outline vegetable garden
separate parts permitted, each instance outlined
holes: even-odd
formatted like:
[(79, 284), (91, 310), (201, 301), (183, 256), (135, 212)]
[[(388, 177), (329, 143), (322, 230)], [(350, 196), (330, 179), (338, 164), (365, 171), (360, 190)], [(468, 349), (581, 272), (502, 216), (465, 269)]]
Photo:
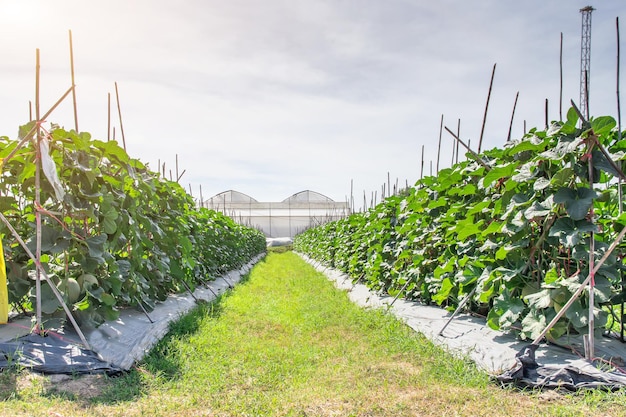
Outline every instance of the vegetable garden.
[[(622, 215), (619, 183), (625, 178), (620, 168), (626, 146), (613, 118), (606, 116), (584, 121), (574, 106), (564, 122), (555, 122), (545, 131), (533, 129), (519, 139), (480, 154), (467, 153), (469, 159), (421, 180), (398, 195), (389, 197), (373, 209), (306, 231), (294, 240), (295, 249), (364, 283), (373, 290), (441, 306), (452, 311), (468, 300), (466, 308), (474, 314), (484, 315), (491, 328), (515, 331), (523, 340), (546, 336), (550, 341), (569, 334), (584, 334), (591, 321), (596, 333), (621, 328), (625, 295), (623, 280), (625, 246), (618, 235), (626, 225), (626, 215)], [(591, 285), (581, 289), (587, 277), (591, 278)], [(564, 315), (550, 326), (559, 312)], [(581, 290), (582, 297), (572, 297)], [(561, 312), (569, 299), (568, 308)]]
[[(96, 326), (106, 320), (116, 320), (121, 307), (134, 307), (149, 311), (171, 293), (191, 291), (197, 286), (229, 270), (240, 267), (265, 250), (265, 236), (258, 230), (238, 225), (231, 219), (211, 210), (195, 207), (193, 199), (178, 183), (165, 179), (138, 160), (132, 158), (114, 141), (93, 140), (87, 132), (67, 131), (53, 124), (48, 131), (40, 123), (32, 122), (20, 129), (20, 141), (0, 136), (0, 160), (2, 164), (0, 187), (0, 205), (4, 221), (0, 225), (6, 262), (9, 300), (15, 311), (29, 313), (40, 309), (45, 318), (64, 317), (61, 302), (55, 293), (60, 293), (79, 324)], [(45, 271), (46, 279), (39, 279), (37, 271)]]

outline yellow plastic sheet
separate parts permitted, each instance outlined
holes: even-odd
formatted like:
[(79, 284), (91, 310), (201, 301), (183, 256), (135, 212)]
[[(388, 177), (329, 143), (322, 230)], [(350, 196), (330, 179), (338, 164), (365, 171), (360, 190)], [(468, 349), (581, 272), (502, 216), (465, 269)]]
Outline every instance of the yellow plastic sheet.
[(8, 320), (8, 292), (6, 276), (6, 270), (2, 242), (0, 238), (0, 324), (6, 324)]

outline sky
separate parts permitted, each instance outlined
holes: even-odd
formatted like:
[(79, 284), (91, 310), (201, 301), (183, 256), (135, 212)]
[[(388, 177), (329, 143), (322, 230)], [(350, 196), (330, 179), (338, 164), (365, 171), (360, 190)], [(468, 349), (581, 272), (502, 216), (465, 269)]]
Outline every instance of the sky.
[[(118, 0), (98, 1), (60, 0), (0, 0), (0, 136), (17, 137), (18, 127), (29, 120), (29, 101), (35, 103), (36, 50), (40, 57), (40, 101), (43, 114), (71, 85), (69, 32), (72, 36), (79, 130), (103, 140), (114, 134), (107, 129), (110, 96), (111, 125), (120, 144), (122, 124), (128, 153), (158, 171), (165, 164), (166, 177), (176, 177), (176, 159), (181, 183), (195, 198), (207, 198), (229, 189), (245, 193), (259, 201), (281, 201), (302, 190), (313, 190), (340, 202), (354, 198), (356, 209), (375, 194), (379, 201), (384, 184), (411, 185), (436, 169), (441, 123), (456, 132), (476, 150), (480, 138), (492, 71), (496, 65), (481, 149), (501, 148), (506, 141), (516, 96), (519, 92), (512, 128), (512, 138), (521, 138), (525, 128), (544, 128), (546, 98), (550, 121), (565, 116), (571, 100), (580, 100), (581, 8), (593, 5), (589, 110), (594, 117), (609, 115), (617, 119), (617, 18), (626, 27), (626, 2), (622, 0), (525, 0), (482, 0), (478, 3), (464, 0), (255, 0)], [(46, 120), (70, 129), (75, 127), (71, 96)], [(451, 166), (454, 138), (443, 129), (439, 168)], [(563, 37), (563, 101), (559, 99), (561, 33)], [(122, 118), (117, 113), (116, 83)], [(624, 44), (626, 28), (620, 28)]]

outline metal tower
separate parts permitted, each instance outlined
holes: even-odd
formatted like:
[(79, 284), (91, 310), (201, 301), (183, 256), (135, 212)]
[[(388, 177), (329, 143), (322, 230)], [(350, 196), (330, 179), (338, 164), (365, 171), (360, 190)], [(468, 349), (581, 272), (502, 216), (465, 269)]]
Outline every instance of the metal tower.
[(581, 62), (580, 85), (580, 110), (583, 116), (589, 121), (589, 85), (590, 77), (591, 45), (591, 19), (592, 11), (595, 10), (592, 6), (588, 6), (579, 10), (582, 15), (581, 48)]

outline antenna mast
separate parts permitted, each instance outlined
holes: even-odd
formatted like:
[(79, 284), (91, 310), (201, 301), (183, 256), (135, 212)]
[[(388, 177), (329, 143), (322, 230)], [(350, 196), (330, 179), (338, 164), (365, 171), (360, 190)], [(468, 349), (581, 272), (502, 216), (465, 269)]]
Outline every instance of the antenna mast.
[(590, 77), (591, 45), (591, 19), (592, 11), (595, 10), (592, 6), (588, 6), (579, 10), (582, 15), (581, 46), (581, 63), (580, 86), (580, 110), (587, 120), (589, 120), (589, 83)]

